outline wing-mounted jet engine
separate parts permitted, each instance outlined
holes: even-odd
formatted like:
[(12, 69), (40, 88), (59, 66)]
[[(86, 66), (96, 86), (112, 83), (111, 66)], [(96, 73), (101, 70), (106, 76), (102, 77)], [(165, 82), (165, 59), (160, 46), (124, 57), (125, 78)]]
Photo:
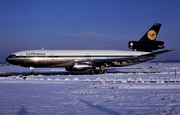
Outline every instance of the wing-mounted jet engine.
[(160, 28), (161, 26), (162, 25), (157, 23), (153, 25), (144, 35), (139, 41), (129, 41), (128, 45), (130, 49), (133, 49), (135, 51), (151, 51), (165, 48), (164, 43), (163, 41), (156, 41), (157, 36)]
[(85, 70), (93, 68), (92, 65), (90, 65), (86, 63), (76, 63), (73, 65), (73, 69), (77, 71), (85, 71)]
[(73, 63), (75, 64), (71, 67), (66, 67), (66, 70), (69, 71), (87, 71), (85, 70), (89, 69), (93, 68), (93, 66), (86, 63)]

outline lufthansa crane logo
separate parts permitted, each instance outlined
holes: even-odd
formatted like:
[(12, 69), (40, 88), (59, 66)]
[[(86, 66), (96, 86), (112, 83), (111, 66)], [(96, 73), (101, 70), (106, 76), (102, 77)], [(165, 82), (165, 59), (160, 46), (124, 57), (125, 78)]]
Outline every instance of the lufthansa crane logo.
[(147, 37), (150, 39), (148, 40), (153, 40), (151, 41), (155, 40), (157, 35), (155, 31), (154, 30), (150, 30), (149, 32), (148, 30)]

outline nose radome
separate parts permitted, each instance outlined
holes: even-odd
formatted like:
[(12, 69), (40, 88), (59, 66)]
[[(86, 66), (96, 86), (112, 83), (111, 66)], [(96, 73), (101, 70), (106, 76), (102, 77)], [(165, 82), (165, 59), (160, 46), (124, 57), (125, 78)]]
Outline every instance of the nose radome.
[(6, 61), (7, 62), (9, 62), (9, 58), (7, 56)]

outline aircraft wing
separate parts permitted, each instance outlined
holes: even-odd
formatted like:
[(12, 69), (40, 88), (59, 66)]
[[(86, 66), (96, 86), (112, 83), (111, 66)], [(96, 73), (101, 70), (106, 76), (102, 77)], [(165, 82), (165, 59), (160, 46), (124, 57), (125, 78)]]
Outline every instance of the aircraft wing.
[(118, 62), (128, 62), (126, 63), (135, 62), (141, 62), (153, 59), (156, 57), (154, 56), (142, 56), (138, 57), (134, 57), (124, 58), (120, 58), (106, 59), (95, 59), (91, 61), (92, 63), (97, 64), (107, 63)]
[(155, 58), (157, 55), (162, 54), (173, 50), (164, 50), (162, 51), (154, 52), (147, 54), (136, 57), (130, 57), (124, 58), (120, 58), (106, 59), (95, 59), (91, 61), (92, 63), (97, 64), (107, 63), (118, 62), (128, 62), (126, 63), (133, 62), (142, 62), (150, 60)]
[(138, 59), (137, 57), (131, 58), (133, 57), (129, 58), (120, 58), (106, 59), (95, 59), (90, 62), (97, 63), (104, 63), (116, 61), (125, 61), (129, 60), (129, 61), (133, 60)]
[(160, 54), (161, 54), (172, 51), (174, 50), (161, 50), (163, 51), (153, 52), (149, 54), (141, 55), (144, 56), (150, 56), (155, 55), (156, 56)]

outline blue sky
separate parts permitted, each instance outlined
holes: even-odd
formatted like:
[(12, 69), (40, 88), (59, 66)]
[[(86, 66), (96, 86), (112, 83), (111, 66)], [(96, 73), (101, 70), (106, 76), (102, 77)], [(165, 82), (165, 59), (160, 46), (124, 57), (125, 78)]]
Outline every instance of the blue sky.
[(176, 49), (173, 52), (161, 55), (158, 59), (180, 59), (180, 20), (180, 0), (108, 0), (1, 0), (0, 3), (0, 55), (0, 61), (4, 61), (5, 58), (10, 54), (21, 50), (38, 49), (44, 48), (45, 49), (101, 49), (124, 50), (128, 50), (128, 41), (133, 40), (139, 40), (148, 29), (155, 23), (163, 23), (157, 39), (165, 41), (166, 49)]

